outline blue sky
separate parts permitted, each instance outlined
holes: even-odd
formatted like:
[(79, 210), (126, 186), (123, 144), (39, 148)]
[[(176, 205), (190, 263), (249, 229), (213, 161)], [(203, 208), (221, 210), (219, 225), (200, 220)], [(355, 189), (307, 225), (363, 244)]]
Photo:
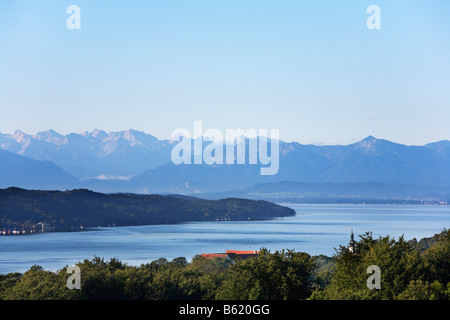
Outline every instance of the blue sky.
[[(134, 129), (141, 130), (161, 138), (169, 138), (174, 129), (185, 128), (192, 131), (194, 120), (203, 120), (203, 127), (224, 130), (230, 128), (279, 129), (281, 140), (320, 144), (348, 144), (371, 135), (401, 143), (421, 145), (433, 141), (450, 139), (450, 1), (321, 0), (317, 1), (281, 0), (211, 0), (81, 1), (77, 0), (15, 1), (0, 0), (0, 133), (13, 133), (17, 128), (31, 134), (50, 129), (63, 133), (90, 131), (97, 128), (107, 131)], [(66, 28), (67, 8), (72, 3), (81, 8), (81, 30), (70, 30)], [(381, 8), (381, 30), (368, 30), (366, 8), (373, 3)]]

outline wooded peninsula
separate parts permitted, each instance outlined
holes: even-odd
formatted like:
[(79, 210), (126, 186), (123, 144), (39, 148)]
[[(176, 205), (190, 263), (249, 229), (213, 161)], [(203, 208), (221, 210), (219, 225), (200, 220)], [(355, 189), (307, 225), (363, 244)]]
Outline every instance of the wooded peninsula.
[(203, 221), (226, 220), (234, 221), (245, 220), (264, 220), (295, 215), (295, 210), (266, 201), (231, 198), (219, 200), (208, 200), (192, 197), (173, 195), (108, 194), (99, 193), (84, 189), (79, 189), (68, 191), (50, 191), (28, 190), (16, 188), (0, 189), (0, 231), (14, 230), (18, 234), (26, 234), (31, 232), (80, 230), (90, 227), (126, 226), (161, 224), (170, 224), (195, 221)]

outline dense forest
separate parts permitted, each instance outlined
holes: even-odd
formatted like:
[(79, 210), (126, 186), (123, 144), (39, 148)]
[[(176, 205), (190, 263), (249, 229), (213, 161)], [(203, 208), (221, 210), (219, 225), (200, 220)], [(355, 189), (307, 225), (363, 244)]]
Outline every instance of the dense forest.
[[(68, 266), (58, 271), (48, 271), (36, 265), (24, 273), (11, 273), (0, 276), (0, 300), (41, 300), (46, 299), (69, 300), (102, 300), (106, 299), (147, 300), (363, 300), (450, 300), (450, 232), (445, 230), (429, 239), (407, 241), (402, 237), (395, 239), (388, 236), (375, 238), (368, 232), (355, 241), (355, 248), (352, 253), (346, 245), (338, 247), (333, 257), (319, 256), (311, 256), (307, 253), (284, 250), (271, 252), (263, 247), (256, 257), (234, 260), (217, 258), (207, 259), (199, 255), (193, 258), (189, 263), (183, 256), (169, 261), (163, 258), (138, 266), (130, 266), (114, 258), (107, 261), (99, 257), (77, 263), (80, 269), (81, 289), (67, 289)], [(376, 265), (380, 267), (381, 289), (368, 289), (367, 284), (368, 275), (366, 270), (369, 265)]]
[(37, 224), (42, 224), (47, 230), (64, 231), (77, 229), (81, 227), (146, 225), (164, 223), (175, 223), (191, 221), (224, 220), (261, 220), (295, 215), (295, 210), (265, 201), (230, 198), (219, 200), (208, 200), (192, 197), (172, 195), (105, 194), (98, 193), (83, 189), (72, 190), (64, 192), (58, 191), (38, 191), (15, 188), (0, 189), (0, 229), (11, 228), (28, 230), (35, 228)]

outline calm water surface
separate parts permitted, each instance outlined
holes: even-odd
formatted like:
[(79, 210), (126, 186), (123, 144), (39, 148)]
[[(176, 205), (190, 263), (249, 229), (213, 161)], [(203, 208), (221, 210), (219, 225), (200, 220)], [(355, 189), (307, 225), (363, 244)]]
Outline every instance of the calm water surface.
[(450, 227), (450, 206), (381, 205), (303, 204), (284, 204), (296, 210), (297, 216), (267, 221), (242, 221), (236, 222), (226, 221), (189, 223), (174, 225), (159, 225), (128, 227), (100, 228), (84, 232), (47, 233), (24, 236), (0, 236), (0, 274), (12, 272), (23, 272), (36, 263), (48, 270), (57, 270), (67, 265), (72, 265), (79, 261), (97, 256), (107, 259), (115, 257), (131, 265), (138, 265), (163, 257), (169, 260), (178, 257), (185, 257), (189, 260), (197, 254), (206, 253), (223, 252), (228, 249), (245, 250), (257, 250), (264, 246), (271, 250), (290, 249), (306, 252), (312, 255), (323, 254), (331, 256), (339, 245), (347, 245), (352, 228), (356, 236), (372, 230), (374, 237), (389, 235), (396, 238), (402, 235), (407, 239), (428, 237)]

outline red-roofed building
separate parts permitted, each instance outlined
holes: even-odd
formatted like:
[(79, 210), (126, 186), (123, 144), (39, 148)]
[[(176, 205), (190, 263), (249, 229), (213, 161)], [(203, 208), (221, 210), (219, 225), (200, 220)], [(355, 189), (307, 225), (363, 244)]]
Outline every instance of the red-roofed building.
[(255, 251), (235, 250), (226, 250), (226, 252), (224, 253), (205, 253), (200, 255), (206, 258), (206, 259), (221, 258), (234, 260), (237, 258), (246, 259), (251, 257), (255, 257), (258, 255), (259, 251)]
[(202, 254), (200, 255), (208, 259), (219, 258), (225, 258), (225, 259), (229, 258), (228, 255), (229, 254), (223, 253), (205, 253), (207, 254)]

